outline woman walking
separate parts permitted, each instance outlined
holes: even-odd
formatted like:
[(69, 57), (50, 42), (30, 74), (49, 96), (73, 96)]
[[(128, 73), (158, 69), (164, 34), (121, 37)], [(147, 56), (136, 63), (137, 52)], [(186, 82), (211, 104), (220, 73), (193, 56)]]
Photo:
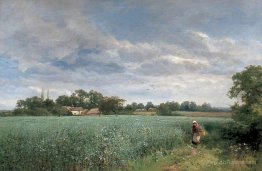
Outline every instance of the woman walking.
[(192, 130), (192, 143), (194, 146), (192, 153), (192, 154), (196, 154), (196, 150), (199, 144), (200, 144), (201, 136), (205, 136), (202, 134), (205, 134), (204, 131), (200, 125), (197, 121), (193, 121)]

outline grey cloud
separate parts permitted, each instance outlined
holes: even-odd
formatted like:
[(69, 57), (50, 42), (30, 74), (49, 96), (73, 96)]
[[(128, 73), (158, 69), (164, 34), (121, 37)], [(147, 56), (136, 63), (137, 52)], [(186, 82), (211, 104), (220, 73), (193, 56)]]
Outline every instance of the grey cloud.
[(208, 64), (201, 63), (197, 61), (194, 61), (194, 59), (188, 60), (190, 59), (177, 58), (178, 59), (182, 61), (172, 61), (172, 58), (176, 58), (174, 56), (170, 56), (170, 58), (169, 59), (161, 58), (155, 59), (142, 64), (138, 70), (136, 72), (140, 74), (146, 75), (165, 76), (170, 75), (174, 75), (188, 73), (196, 72), (201, 73), (202, 70), (207, 69), (208, 69)]
[[(198, 26), (202, 24), (208, 24), (211, 20), (222, 19), (226, 16), (228, 11), (222, 12), (218, 9), (212, 11), (216, 4), (220, 4), (220, 1), (211, 2), (204, 1), (198, 4), (192, 1), (124, 1), (125, 5), (116, 5), (112, 2), (78, 1), (56, 1), (47, 0), (34, 2), (21, 0), (14, 3), (7, 1), (1, 1), (0, 14), (0, 54), (18, 61), (20, 69), (25, 73), (15, 81), (6, 83), (6, 80), (0, 80), (0, 84), (4, 84), (13, 90), (12, 85), (17, 85), (17, 94), (22, 94), (13, 98), (20, 98), (35, 94), (34, 90), (28, 90), (28, 87), (49, 87), (52, 91), (54, 97), (79, 88), (100, 90), (107, 95), (122, 95), (129, 99), (141, 98), (145, 102), (149, 99), (153, 99), (157, 102), (166, 98), (182, 100), (193, 97), (201, 101), (208, 99), (223, 105), (228, 102), (224, 96), (221, 100), (208, 98), (215, 92), (220, 95), (225, 94), (230, 84), (230, 76), (234, 73), (243, 69), (248, 64), (261, 64), (262, 45), (261, 41), (241, 40), (226, 36), (212, 36), (212, 33), (202, 31)], [(142, 24), (136, 29), (111, 23), (111, 28), (105, 29), (104, 21), (98, 20), (92, 12), (105, 9), (114, 13), (126, 11), (125, 16), (141, 5), (141, 10), (147, 7), (149, 19), (145, 21), (145, 29)], [(114, 31), (110, 32), (112, 28), (120, 29), (126, 37), (119, 37)], [(211, 8), (202, 4), (213, 4)], [(193, 89), (199, 89), (199, 92), (192, 92)], [(2, 94), (6, 94), (5, 90), (1, 89)], [(154, 91), (152, 91), (152, 84), (154, 84)], [(88, 5), (87, 10), (82, 9)], [(6, 97), (12, 100), (11, 96)]]
[[(12, 5), (6, 1), (5, 3), (9, 8), (11, 10), (1, 10), (1, 15), (3, 16), (0, 21), (1, 23), (0, 30), (9, 34), (1, 39), (0, 51), (5, 54), (19, 61), (21, 70), (25, 71), (30, 68), (32, 63), (44, 62), (49, 60), (66, 59), (64, 60), (70, 59), (66, 62), (74, 62), (77, 57), (77, 52), (82, 48), (92, 48), (104, 49), (111, 46), (112, 38), (98, 31), (94, 24), (87, 18), (83, 16), (76, 11), (70, 12), (64, 17), (65, 27), (61, 27), (54, 21), (45, 21), (41, 13), (34, 11), (38, 8), (34, 4), (24, 0), (22, 7), (19, 7), (19, 3)], [(20, 23), (16, 24), (15, 31), (11, 31), (14, 23)], [(10, 21), (5, 24), (4, 20)], [(14, 17), (12, 13), (17, 13)]]

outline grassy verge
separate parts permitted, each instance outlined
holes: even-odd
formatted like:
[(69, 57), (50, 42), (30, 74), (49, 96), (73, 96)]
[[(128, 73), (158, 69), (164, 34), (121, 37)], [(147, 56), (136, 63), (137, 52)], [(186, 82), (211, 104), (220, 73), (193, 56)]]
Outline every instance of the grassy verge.
[(226, 155), (224, 149), (216, 148), (211, 149), (204, 147), (200, 147), (195, 155), (192, 154), (192, 147), (189, 145), (185, 145), (171, 151), (163, 153), (164, 152), (159, 152), (153, 155), (147, 157), (141, 160), (132, 162), (130, 164), (129, 170), (138, 171), (181, 171), (187, 170), (194, 171), (230, 171), (234, 170), (241, 171), (262, 170), (261, 153), (252, 154), (251, 152), (246, 153), (240, 157), (236, 156), (234, 152), (229, 152), (231, 153)]

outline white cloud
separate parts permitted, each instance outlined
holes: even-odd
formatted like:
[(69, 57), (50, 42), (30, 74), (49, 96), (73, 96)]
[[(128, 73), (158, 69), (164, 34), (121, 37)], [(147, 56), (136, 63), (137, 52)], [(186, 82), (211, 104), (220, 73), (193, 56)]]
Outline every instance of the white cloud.
[(165, 55), (160, 57), (161, 59), (165, 59), (174, 63), (177, 64), (183, 65), (184, 64), (202, 65), (206, 65), (207, 66), (209, 65), (208, 61), (205, 60), (195, 59), (182, 58), (178, 56), (169, 55)]
[(28, 88), (33, 90), (37, 92), (37, 93), (41, 93), (42, 89), (39, 87), (29, 86)]
[[(85, 1), (78, 1), (75, 6), (69, 1), (61, 3), (61, 7), (58, 2), (46, 1), (36, 3), (28, 1), (19, 1), (15, 3), (5, 1), (1, 3), (0, 14), (0, 54), (18, 61), (19, 70), (25, 74), (14, 81), (0, 80), (0, 84), (9, 87), (17, 86), (17, 92), (22, 94), (17, 96), (0, 88), (0, 94), (5, 94), (10, 103), (1, 105), (14, 107), (14, 99), (24, 98), (33, 95), (38, 95), (42, 87), (50, 89), (50, 93), (53, 98), (63, 94), (69, 95), (76, 89), (83, 88), (88, 90), (95, 89), (107, 95), (121, 95), (129, 101), (153, 101), (157, 103), (169, 100), (195, 100), (201, 102), (210, 102), (215, 105), (227, 106), (231, 101), (225, 96), (231, 84), (231, 75), (238, 71), (243, 70), (245, 66), (252, 64), (261, 64), (262, 44), (259, 40), (237, 40), (228, 36), (222, 37), (213, 37), (207, 33), (192, 29), (185, 29), (184, 33), (170, 35), (168, 31), (166, 36), (178, 36), (180, 41), (169, 41), (157, 38), (153, 41), (131, 41), (127, 39), (117, 39), (116, 35), (101, 30), (97, 25), (102, 23), (97, 22), (90, 16), (78, 9), (83, 5)], [(160, 30), (159, 34), (166, 34)]]

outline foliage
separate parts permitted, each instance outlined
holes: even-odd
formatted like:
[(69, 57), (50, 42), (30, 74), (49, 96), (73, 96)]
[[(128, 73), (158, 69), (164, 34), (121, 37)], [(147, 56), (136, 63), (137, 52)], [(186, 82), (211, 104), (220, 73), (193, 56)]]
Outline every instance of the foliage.
[[(54, 102), (51, 98), (44, 99), (43, 92), (40, 97), (35, 96), (27, 98), (24, 100), (17, 100), (17, 106), (13, 113), (16, 116), (33, 115), (31, 116), (54, 115), (71, 115), (71, 113), (64, 109), (63, 106), (80, 107), (87, 109), (98, 108), (106, 114), (114, 114), (119, 113), (122, 109), (124, 114), (131, 114), (138, 109), (142, 111), (152, 108), (156, 109), (157, 107), (151, 102), (147, 102), (147, 104), (133, 102), (132, 104), (129, 104), (124, 107), (123, 104), (125, 100), (120, 98), (116, 96), (109, 97), (105, 97), (99, 92), (92, 90), (88, 92), (82, 89), (78, 89), (73, 92), (70, 96), (66, 95), (62, 95), (57, 98)], [(171, 101), (173, 102), (166, 102), (164, 108), (163, 104), (158, 110), (160, 115), (172, 115), (176, 112), (173, 111), (220, 111), (221, 109), (212, 108), (210, 104), (206, 103), (199, 106), (194, 102), (184, 101), (181, 105), (177, 102)], [(254, 106), (254, 109), (258, 110), (262, 106)]]
[(124, 111), (135, 111), (135, 110), (132, 105), (128, 104), (129, 105), (126, 105), (124, 109), (126, 110)]
[(92, 90), (88, 92), (84, 91), (86, 90), (78, 89), (80, 90), (75, 90), (75, 91), (71, 96), (63, 95), (58, 97), (55, 102), (53, 100), (49, 99), (44, 99), (42, 95), (42, 97), (33, 96), (35, 97), (26, 98), (25, 100), (18, 100), (17, 102), (17, 106), (13, 113), (16, 116), (23, 116), (27, 115), (36, 116), (47, 116), (52, 115), (63, 116), (61, 115), (67, 116), (72, 115), (71, 112), (64, 108), (63, 106), (69, 106), (82, 107), (86, 109), (92, 109), (90, 108), (100, 107), (103, 101), (103, 95), (100, 93), (96, 91)]
[(105, 97), (102, 102), (99, 108), (102, 113), (107, 114), (118, 114), (116, 113), (120, 111), (123, 110), (123, 104), (125, 100), (120, 98), (116, 96), (111, 96), (113, 97)]
[(4, 111), (0, 111), (0, 116), (6, 117), (7, 116), (13, 116), (13, 111), (5, 110)]
[(262, 141), (262, 112), (261, 108), (262, 104), (262, 66), (251, 66), (246, 67), (244, 71), (234, 74), (232, 78), (233, 82), (233, 85), (230, 90), (228, 94), (230, 98), (235, 98), (238, 100), (232, 108), (233, 114), (233, 118), (235, 121), (235, 125), (231, 125), (228, 129), (226, 136), (228, 138), (233, 137), (237, 143), (246, 143), (250, 145), (254, 150), (258, 150), (259, 146)]
[(185, 111), (198, 111), (198, 107), (196, 103), (192, 101), (191, 102), (189, 101), (185, 101), (183, 102), (182, 102), (180, 106), (180, 110)]
[(145, 109), (145, 107), (143, 103), (138, 103), (137, 108), (138, 109)]
[(63, 96), (60, 96), (56, 99), (56, 103), (61, 106), (72, 106), (73, 105), (73, 101), (72, 101), (71, 97), (70, 97), (66, 95), (61, 95)]
[(155, 107), (153, 103), (151, 102), (147, 102), (146, 106), (145, 104), (145, 109), (148, 110), (150, 108), (154, 108)]
[(13, 111), (13, 115), (16, 116), (24, 116), (28, 115), (33, 116), (44, 116), (59, 115), (57, 116), (66, 115), (70, 115), (70, 114), (67, 110), (60, 106), (56, 104), (53, 100), (49, 99), (45, 99), (34, 96), (35, 97), (27, 98), (24, 100), (18, 100), (16, 109)]
[(61, 106), (69, 106), (82, 107), (86, 109), (88, 109), (95, 108), (100, 106), (103, 100), (103, 96), (101, 93), (94, 90), (92, 90), (88, 92), (82, 89), (78, 89), (80, 90), (76, 90), (69, 96), (64, 95), (60, 96), (56, 99), (56, 103), (60, 105)]
[(171, 101), (173, 102), (166, 102), (166, 105), (168, 105), (171, 111), (179, 111), (180, 109), (180, 104), (177, 102)]
[(169, 105), (164, 103), (161, 103), (159, 106), (157, 111), (157, 115), (168, 116), (170, 116), (172, 113)]
[(145, 109), (145, 107), (143, 103), (138, 103), (134, 102), (131, 104), (127, 104), (124, 108), (125, 111), (130, 111), (128, 112), (133, 111), (133, 112), (136, 111), (137, 109), (141, 109), (141, 110)]
[(220, 111), (223, 109), (212, 108), (210, 104), (208, 103), (204, 103), (201, 105), (197, 105), (195, 102), (191, 101), (185, 101), (181, 103), (181, 105), (177, 102), (171, 101), (173, 102), (169, 102), (161, 103), (158, 107), (157, 113), (158, 115), (167, 116), (174, 116), (179, 115), (179, 112), (177, 111), (186, 111), (197, 112), (195, 111), (210, 112)]

